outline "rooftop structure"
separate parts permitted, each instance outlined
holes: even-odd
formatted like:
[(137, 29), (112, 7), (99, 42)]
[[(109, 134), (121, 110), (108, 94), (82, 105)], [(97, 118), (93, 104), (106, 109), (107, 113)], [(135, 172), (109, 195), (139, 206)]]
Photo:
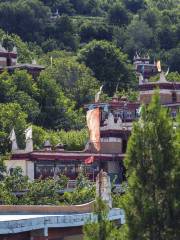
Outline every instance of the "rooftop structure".
[(136, 54), (133, 59), (133, 62), (135, 70), (137, 74), (142, 74), (144, 78), (144, 79), (148, 79), (152, 76), (156, 75), (158, 72), (157, 65), (154, 61), (154, 63), (150, 63), (150, 59), (149, 55), (145, 55), (143, 56), (137, 53)]
[(156, 82), (141, 82), (139, 85), (139, 96), (140, 102), (146, 104), (150, 103), (154, 90), (157, 89), (159, 90), (160, 97), (160, 101), (163, 106), (169, 108), (170, 113), (172, 117), (176, 117), (177, 113), (178, 111), (179, 113), (180, 105), (180, 83), (178, 82), (168, 82), (166, 79), (165, 73), (161, 71), (159, 80)]
[[(60, 239), (64, 240), (73, 239), (83, 239), (83, 235), (82, 228), (84, 224), (88, 221), (97, 221), (97, 217), (92, 213), (66, 213), (46, 214), (46, 213), (35, 215), (29, 214), (31, 215), (22, 215), (22, 212), (20, 212), (21, 216), (16, 213), (16, 215), (0, 215), (0, 238), (8, 240), (15, 240), (19, 239), (34, 240)], [(119, 224), (124, 224), (124, 212), (120, 209), (111, 209), (108, 216), (109, 220), (119, 222)]]
[(14, 150), (10, 161), (6, 162), (9, 169), (17, 166), (21, 166), (25, 174), (31, 178), (29, 179), (40, 178), (45, 178), (49, 176), (53, 177), (57, 174), (62, 173), (68, 176), (71, 180), (75, 180), (79, 173), (83, 170), (91, 180), (95, 180), (96, 176), (101, 169), (107, 172), (112, 180), (116, 177), (116, 183), (118, 184), (125, 180), (125, 168), (123, 162), (125, 155), (128, 139), (131, 133), (132, 125), (133, 122), (138, 120), (139, 116), (139, 111), (141, 103), (149, 104), (155, 89), (159, 89), (161, 105), (167, 107), (171, 116), (175, 118), (177, 113), (180, 111), (180, 83), (176, 82), (168, 82), (164, 73), (161, 71), (159, 81), (155, 82), (142, 81), (140, 78), (139, 87), (139, 100), (133, 102), (124, 97), (120, 98), (116, 96), (107, 102), (100, 102), (100, 101), (85, 105), (85, 109), (87, 110), (94, 108), (100, 108), (100, 144), (101, 146), (100, 151), (97, 151), (92, 143), (88, 141), (83, 151), (66, 151), (63, 145), (59, 144), (53, 149), (49, 141), (44, 144), (44, 148), (40, 150), (33, 150), (33, 145), (31, 137), (26, 143), (26, 150)]
[(6, 70), (10, 73), (13, 73), (16, 69), (27, 70), (29, 74), (31, 74), (34, 78), (38, 76), (39, 75), (41, 71), (45, 69), (45, 67), (41, 65), (38, 65), (34, 59), (31, 64), (27, 63), (19, 64), (17, 61), (18, 58), (17, 49), (15, 46), (12, 51), (10, 51), (6, 50), (0, 43), (0, 73), (1, 73), (5, 70)]
[[(13, 240), (11, 239), (26, 240), (49, 240), (60, 239), (64, 240), (75, 239), (83, 239), (83, 226), (88, 222), (97, 222), (98, 218), (98, 214), (94, 213), (94, 206), (95, 200), (87, 203), (79, 205), (66, 205), (62, 206), (43, 205), (1, 205), (0, 210), (1, 214), (6, 214), (0, 216), (0, 239)], [(100, 171), (96, 179), (96, 196), (101, 198), (107, 205), (108, 209), (107, 217), (110, 221), (114, 221), (117, 226), (125, 223), (125, 218), (123, 210), (118, 208), (112, 208), (111, 185), (109, 176), (106, 172)]]

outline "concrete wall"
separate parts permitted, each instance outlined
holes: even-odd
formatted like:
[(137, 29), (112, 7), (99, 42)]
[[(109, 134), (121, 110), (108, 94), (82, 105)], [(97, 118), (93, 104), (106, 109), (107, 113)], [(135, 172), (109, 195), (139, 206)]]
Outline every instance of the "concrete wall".
[(168, 94), (164, 93), (160, 93), (160, 100), (161, 104), (173, 103), (172, 102), (172, 93), (171, 92)]
[(34, 180), (34, 162), (28, 161), (26, 161), (27, 166), (26, 164), (26, 170), (27, 172), (26, 173), (30, 180)]
[(120, 153), (118, 154), (122, 153), (122, 139), (120, 138), (113, 137), (110, 137), (106, 138), (101, 138), (101, 152), (104, 153), (111, 153), (115, 154)]
[(54, 228), (49, 229), (48, 234), (48, 239), (51, 240), (57, 240), (55, 239), (60, 240), (58, 239), (67, 240), (79, 240), (83, 239), (82, 231), (82, 227), (73, 227), (71, 228), (61, 228), (61, 230), (57, 228), (52, 229)]
[(83, 240), (82, 227), (74, 227), (70, 228), (56, 228), (54, 229), (52, 228), (48, 230), (48, 236), (42, 236), (44, 235), (40, 233), (42, 232), (35, 231), (18, 233), (16, 234), (12, 234), (0, 235), (0, 240)]
[(14, 66), (17, 64), (17, 58), (11, 58), (11, 65)]
[(119, 162), (115, 161), (108, 161), (108, 173), (112, 174), (111, 173), (119, 174)]
[[(97, 222), (97, 215), (92, 213), (70, 214), (66, 214), (54, 215), (51, 214), (49, 215), (0, 215), (0, 239), (3, 240), (53, 240), (79, 240), (83, 239), (82, 236), (82, 229), (83, 225), (88, 221)], [(125, 224), (124, 211), (118, 208), (113, 208), (115, 209), (111, 209), (108, 215), (108, 219), (111, 221), (115, 221), (118, 224)]]
[(179, 91), (175, 94), (177, 94), (177, 102), (180, 102), (180, 91)]
[(7, 58), (5, 57), (0, 57), (0, 67), (6, 67), (7, 65)]
[(21, 232), (23, 233), (11, 234), (6, 234), (0, 235), (0, 240), (30, 240), (30, 232)]
[[(160, 91), (160, 100), (161, 104), (172, 103), (172, 94), (171, 92), (167, 93), (161, 93)], [(140, 93), (140, 102), (146, 104), (150, 103), (154, 92), (152, 90), (152, 93)]]
[[(97, 216), (91, 212), (89, 213), (66, 213), (46, 214), (24, 215), (20, 214), (8, 215), (0, 215), (0, 236), (4, 234), (8, 234), (17, 233), (23, 232), (44, 230), (43, 232), (46, 237), (48, 234), (48, 229), (55, 228), (61, 228), (78, 227), (82, 226), (87, 223), (87, 221), (97, 222)], [(124, 224), (125, 222), (124, 210), (117, 208), (114, 208), (109, 211), (108, 218), (111, 221), (119, 221), (119, 223)]]
[(8, 172), (11, 168), (20, 167), (21, 167), (23, 171), (23, 174), (29, 177), (30, 180), (33, 180), (34, 178), (34, 162), (29, 161), (25, 160), (7, 160), (6, 162), (5, 160), (5, 165), (6, 165)]
[[(172, 103), (172, 93), (175, 92), (177, 97), (177, 102), (180, 102), (180, 91), (178, 90), (174, 91), (170, 90), (160, 90), (160, 98), (161, 104), (162, 104)], [(154, 91), (152, 90), (148, 91), (140, 92), (140, 102), (143, 103), (147, 104), (150, 103), (151, 100), (154, 93)]]
[(93, 211), (94, 201), (91, 202), (86, 204), (78, 205), (57, 206), (39, 205), (0, 205), (0, 213), (2, 214), (6, 214), (19, 213), (24, 214), (22, 213), (30, 214), (34, 213), (38, 214), (57, 213), (55, 214), (62, 213), (84, 213), (91, 212)]

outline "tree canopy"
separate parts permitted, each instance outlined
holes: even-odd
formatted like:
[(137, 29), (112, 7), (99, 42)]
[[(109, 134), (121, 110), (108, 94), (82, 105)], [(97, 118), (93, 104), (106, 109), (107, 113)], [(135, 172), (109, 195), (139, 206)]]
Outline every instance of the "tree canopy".
[(79, 54), (79, 60), (83, 62), (89, 67), (91, 68), (94, 73), (96, 78), (100, 81), (100, 83), (104, 85), (104, 88), (107, 93), (112, 96), (115, 91), (117, 85), (118, 83), (120, 88), (125, 88), (129, 86), (133, 80), (133, 75), (132, 70), (128, 64), (127, 60), (127, 56), (120, 51), (115, 45), (109, 42), (105, 41), (98, 41), (94, 40), (88, 44), (83, 48), (81, 50)]
[(122, 232), (127, 240), (135, 239), (177, 239), (179, 230), (179, 222), (177, 218), (178, 211), (177, 208), (177, 202), (179, 202), (179, 198), (177, 194), (176, 178), (178, 175), (177, 167), (179, 166), (178, 162), (177, 153), (180, 151), (175, 146), (176, 139), (172, 121), (169, 117), (167, 111), (160, 104), (158, 95), (156, 94), (148, 107), (144, 107), (139, 122), (135, 123), (133, 129), (132, 134), (128, 143), (127, 155), (125, 162), (127, 168), (128, 180), (128, 189), (122, 200), (122, 205), (125, 210), (126, 216), (126, 223)]
[[(47, 68), (35, 80), (25, 71), (16, 71), (12, 74), (3, 71), (0, 76), (0, 94), (1, 114), (8, 110), (7, 119), (0, 121), (8, 127), (2, 126), (0, 135), (1, 153), (9, 152), (9, 142), (8, 137), (11, 129), (16, 123), (12, 118), (11, 114), (20, 114), (20, 118), (21, 130), (17, 129), (19, 144), (23, 144), (23, 131), (29, 124), (33, 124), (37, 141), (35, 143), (36, 148), (42, 147), (44, 139), (50, 138), (54, 144), (58, 142), (65, 142), (68, 149), (76, 148), (81, 150), (87, 138), (86, 130), (84, 130), (85, 124), (83, 105), (92, 102), (101, 85), (104, 85), (103, 92), (112, 97), (117, 87), (118, 95), (129, 95), (129, 99), (137, 99), (136, 95), (130, 90), (136, 88), (137, 84), (132, 64), (135, 51), (150, 55), (150, 61), (161, 59), (164, 69), (171, 69), (167, 80), (179, 81), (179, 64), (180, 60), (179, 49), (180, 23), (179, 10), (179, 0), (97, 0), (35, 0), (31, 1), (25, 0), (0, 0), (0, 37), (2, 46), (11, 52), (16, 46), (18, 54), (18, 63), (31, 63), (35, 60)], [(78, 134), (77, 142), (73, 135)], [(67, 137), (72, 136), (72, 141)]]

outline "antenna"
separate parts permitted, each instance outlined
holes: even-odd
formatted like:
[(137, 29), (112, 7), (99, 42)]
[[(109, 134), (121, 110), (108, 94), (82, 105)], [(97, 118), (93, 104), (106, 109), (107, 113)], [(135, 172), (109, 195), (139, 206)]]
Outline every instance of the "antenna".
[(166, 77), (169, 73), (170, 68), (168, 66), (167, 73), (166, 71), (165, 75)]
[(53, 63), (53, 57), (51, 55), (50, 59), (51, 67), (52, 69)]
[(117, 93), (119, 85), (119, 81), (116, 86), (115, 94), (116, 93)]

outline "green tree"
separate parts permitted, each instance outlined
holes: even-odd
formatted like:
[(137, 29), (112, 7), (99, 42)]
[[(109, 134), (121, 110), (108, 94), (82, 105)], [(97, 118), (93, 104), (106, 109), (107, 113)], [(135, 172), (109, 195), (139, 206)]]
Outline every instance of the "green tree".
[(143, 12), (143, 14), (142, 19), (152, 28), (156, 27), (156, 26), (159, 21), (159, 14), (160, 16), (159, 10), (158, 12), (156, 8), (148, 8), (147, 10)]
[(177, 233), (175, 234), (178, 236), (180, 236), (180, 227), (178, 230), (178, 226), (180, 226), (180, 221), (178, 217), (180, 213), (180, 191), (179, 187), (180, 177), (180, 165), (179, 161), (180, 157), (180, 115), (178, 115), (175, 125), (176, 125), (175, 132), (176, 130), (176, 140), (175, 144), (177, 155), (176, 168), (174, 170), (175, 187), (176, 191), (176, 195), (175, 210), (175, 217), (177, 220), (177, 224), (175, 221)]
[(15, 199), (16, 199), (8, 190), (6, 187), (7, 186), (3, 183), (5, 182), (0, 181), (0, 204), (13, 204), (14, 200)]
[(63, 91), (62, 90), (51, 76), (48, 72), (48, 70), (41, 73), (37, 83), (39, 90), (40, 96), (38, 100), (41, 111), (37, 120), (38, 124), (49, 129), (60, 129), (62, 128), (66, 130), (73, 129), (71, 128), (77, 129), (81, 128), (84, 124), (82, 115), (81, 111), (75, 111), (75, 102), (71, 100), (67, 97), (65, 96)]
[(14, 95), (17, 88), (10, 75), (9, 75), (6, 71), (1, 74), (0, 75), (0, 101), (1, 103), (5, 103), (11, 101)]
[(15, 205), (17, 204), (21, 204), (21, 201), (22, 195), (19, 199), (18, 195), (20, 192), (24, 192), (27, 190), (28, 182), (28, 177), (23, 175), (23, 171), (20, 166), (15, 168), (12, 168), (14, 169), (10, 172), (7, 172), (5, 176), (4, 174), (4, 178), (3, 180), (0, 184), (0, 195), (3, 194), (5, 195), (1, 198), (1, 195), (0, 197), (3, 204), (11, 204)]
[(173, 47), (175, 44), (176, 38), (174, 29), (170, 26), (172, 25), (166, 25), (164, 23), (162, 27), (161, 25), (161, 27), (157, 29), (157, 33), (161, 48), (165, 49), (166, 50), (173, 48)]
[(129, 21), (128, 11), (121, 5), (119, 4), (114, 4), (110, 10), (108, 14), (109, 22), (112, 24), (120, 26), (125, 25), (127, 25)]
[[(177, 72), (170, 72), (166, 77), (167, 81), (172, 82), (180, 82), (180, 74)], [(152, 82), (155, 82), (159, 80), (160, 77), (158, 73), (157, 75), (150, 78), (151, 83)]]
[(94, 97), (98, 90), (100, 86), (99, 82), (93, 77), (92, 71), (83, 64), (81, 64), (74, 59), (76, 58), (72, 57), (73, 58), (67, 57), (69, 58), (64, 58), (54, 59), (53, 62), (53, 67), (46, 70), (48, 71), (51, 78), (56, 81), (56, 82), (63, 91), (67, 97), (71, 99), (75, 102), (76, 102), (76, 108), (82, 107), (84, 104), (92, 102), (94, 99)]
[(24, 204), (35, 205), (51, 205), (53, 204), (58, 205), (58, 195), (55, 181), (52, 179), (44, 179), (42, 180), (38, 179), (31, 182), (28, 185), (28, 190), (26, 194), (24, 195), (23, 200)]
[(15, 85), (16, 85), (17, 89), (17, 90), (22, 91), (33, 97), (37, 98), (38, 94), (38, 90), (37, 85), (34, 81), (31, 75), (26, 72), (28, 71), (24, 70), (17, 70), (13, 73), (12, 77), (12, 80)]
[(41, 149), (43, 146), (44, 142), (48, 139), (54, 147), (58, 144), (63, 144), (65, 149), (70, 150), (76, 150), (78, 151), (83, 150), (88, 139), (88, 134), (87, 129), (75, 130), (66, 131), (64, 130), (57, 131), (49, 130), (43, 128), (39, 126), (33, 125), (33, 138), (34, 148), (37, 149)]
[(0, 156), (0, 181), (3, 180), (4, 176), (4, 175), (6, 172), (6, 167), (4, 163), (3, 158), (4, 157)]
[(48, 138), (49, 140), (49, 136), (46, 130), (46, 129), (43, 128), (39, 126), (33, 125), (33, 143), (34, 149), (42, 149), (44, 143)]
[(90, 187), (78, 188), (77, 188), (72, 192), (65, 192), (59, 199), (62, 204), (75, 205), (80, 204), (84, 204), (93, 201), (95, 198), (95, 188), (93, 184), (92, 184), (88, 186)]
[(129, 54), (129, 55), (133, 56), (136, 51), (138, 50), (146, 52), (148, 48), (154, 48), (156, 47), (152, 29), (150, 28), (146, 22), (135, 17), (134, 18), (128, 26), (126, 30), (125, 31), (124, 42), (124, 46), (122, 46), (123, 50)]
[(42, 2), (46, 5), (50, 7), (54, 13), (55, 11), (56, 13), (57, 8), (60, 15), (64, 13), (70, 15), (71, 15), (75, 13), (75, 9), (74, 11), (72, 3), (68, 0), (43, 0)]
[(25, 190), (27, 190), (28, 184), (28, 177), (23, 175), (23, 171), (21, 167), (17, 167), (13, 169), (11, 173), (9, 173), (4, 180), (5, 185), (7, 189), (11, 192), (17, 192)]
[(55, 26), (55, 37), (58, 41), (61, 48), (61, 49), (76, 50), (78, 45), (78, 39), (76, 35), (75, 34), (75, 27), (72, 21), (69, 16), (65, 15), (61, 15), (63, 16), (57, 18)]
[(30, 51), (29, 45), (25, 42), (23, 42), (21, 38), (18, 35), (14, 34), (8, 34), (3, 31), (1, 32), (0, 30), (0, 37), (2, 42), (3, 48), (4, 46), (7, 50), (12, 51), (13, 47), (16, 47), (17, 49), (18, 57), (18, 61), (19, 63), (30, 62), (35, 58), (36, 54), (35, 51), (36, 53), (35, 49), (31, 50)]
[(175, 72), (176, 71), (180, 73), (179, 67), (180, 61), (180, 45), (179, 47), (171, 49), (168, 53), (169, 57), (168, 55), (168, 65), (170, 66), (170, 70)]
[(91, 182), (89, 180), (85, 175), (83, 172), (80, 172), (78, 175), (77, 180), (76, 178), (77, 182), (76, 186), (78, 190), (80, 190), (84, 188), (89, 188), (91, 186)]
[(3, 29), (7, 32), (11, 33), (15, 33), (19, 35), (23, 40), (28, 41), (36, 41), (40, 42), (43, 38), (43, 34), (44, 32), (50, 16), (50, 9), (42, 4), (42, 2), (38, 0), (34, 0), (30, 1), (24, 0), (26, 1), (20, 1), (0, 3), (0, 24)]
[(122, 90), (123, 91), (119, 91), (115, 94), (119, 97), (124, 97), (124, 96), (130, 101), (138, 101), (138, 92), (131, 89), (126, 90), (128, 91)]
[(113, 95), (114, 92), (116, 88), (116, 85), (119, 84), (119, 88), (126, 87), (132, 83), (133, 79), (133, 75), (130, 67), (127, 62), (127, 56), (120, 51), (115, 45), (109, 42), (105, 41), (98, 41), (94, 40), (85, 46), (79, 53), (79, 60), (83, 62), (89, 67), (91, 68), (94, 73), (96, 78), (103, 84), (104, 84), (104, 88), (107, 93), (111, 95)]
[(90, 21), (88, 20), (82, 23), (80, 27), (80, 31), (79, 33), (81, 40), (82, 43), (92, 41), (93, 39), (100, 40), (107, 40), (111, 41), (112, 39), (112, 29), (107, 23), (103, 21), (104, 22), (98, 22), (95, 24), (94, 25), (94, 21)]
[(124, 4), (125, 4), (126, 8), (134, 13), (136, 13), (138, 10), (143, 9), (145, 8), (146, 2), (147, 1), (141, 0), (123, 0)]
[(84, 238), (86, 240), (120, 240), (117, 227), (116, 227), (114, 223), (109, 221), (108, 218), (108, 209), (106, 203), (104, 202), (100, 199), (96, 199), (96, 201), (94, 207), (94, 214), (96, 214), (97, 218), (97, 222), (87, 222), (87, 224), (85, 224), (83, 228)]
[(56, 136), (57, 141), (56, 144), (60, 142), (60, 143), (64, 144), (66, 149), (69, 150), (77, 150), (79, 151), (84, 149), (85, 145), (88, 140), (88, 133), (87, 129), (82, 129), (80, 130), (72, 130), (68, 131), (62, 130), (55, 132), (50, 132), (49, 135), (50, 139), (52, 139), (51, 134)]
[(122, 201), (122, 205), (125, 211), (126, 223), (123, 227), (122, 231), (123, 239), (133, 240), (138, 239), (164, 240), (171, 239), (178, 239), (179, 224), (176, 213), (176, 191), (174, 177), (174, 171), (176, 167), (176, 160), (175, 136), (171, 119), (169, 117), (166, 109), (162, 108), (160, 104), (158, 95), (156, 94), (153, 98), (151, 104), (142, 110), (142, 115), (139, 122), (135, 123), (133, 129), (128, 145), (127, 154), (125, 161), (128, 178), (128, 190), (124, 196)]
[(40, 113), (39, 105), (37, 101), (32, 98), (26, 93), (22, 91), (17, 91), (13, 99), (13, 101), (20, 105), (24, 113), (25, 112), (28, 116), (28, 120), (33, 123), (34, 122), (35, 122), (37, 118)]
[(24, 134), (24, 129), (26, 128), (26, 124), (27, 114), (23, 112), (19, 104), (15, 103), (9, 103), (5, 104), (0, 104), (0, 149), (0, 154), (3, 154), (9, 149), (9, 145), (10, 146), (8, 137), (13, 127), (14, 127), (16, 132), (19, 145), (22, 146), (24, 141), (23, 132)]

